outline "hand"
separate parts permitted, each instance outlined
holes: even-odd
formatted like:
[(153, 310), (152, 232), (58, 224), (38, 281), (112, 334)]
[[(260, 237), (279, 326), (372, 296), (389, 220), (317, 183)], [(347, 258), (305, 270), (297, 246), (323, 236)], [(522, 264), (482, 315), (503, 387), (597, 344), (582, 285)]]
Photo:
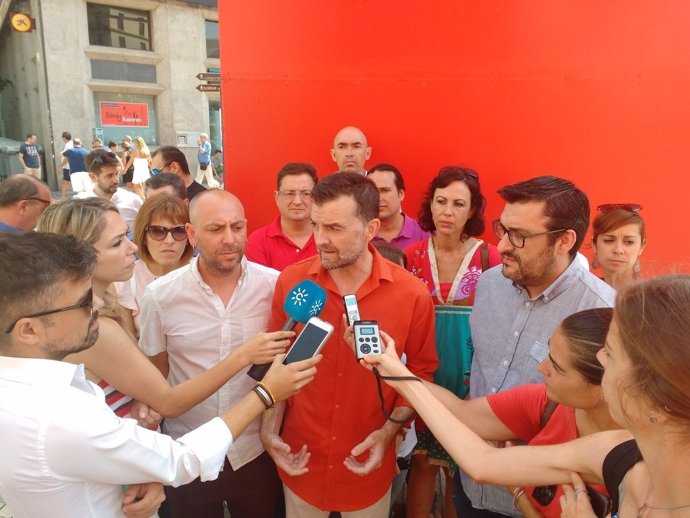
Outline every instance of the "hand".
[(271, 363), (276, 355), (283, 353), (290, 343), (290, 339), (296, 335), (293, 331), (279, 331), (267, 333), (265, 332), (259, 333), (253, 337), (247, 342), (238, 348), (244, 358), (245, 365)]
[(148, 518), (155, 514), (163, 501), (165, 500), (165, 496), (162, 483), (151, 483), (130, 485), (126, 491), (124, 496), (122, 509), (124, 514), (129, 518)]
[(344, 331), (343, 338), (347, 344), (354, 354), (356, 354), (354, 338), (353, 326), (349, 324), (346, 314), (343, 314), (342, 317)]
[(376, 367), (380, 374), (384, 376), (411, 376), (413, 375), (403, 364), (398, 356), (396, 349), (395, 342), (391, 336), (380, 329), (380, 335), (382, 339), (385, 350), (383, 354), (377, 355), (366, 355), (363, 360), (360, 360), (361, 365), (371, 370)]
[(282, 364), (285, 354), (278, 354), (275, 357), (271, 366), (262, 381), (270, 390), (276, 402), (283, 401), (295, 394), (303, 387), (312, 381), (317, 371), (315, 366), (320, 362), (324, 355), (318, 354), (315, 357), (286, 365)]
[[(344, 464), (346, 468), (357, 475), (364, 476), (381, 466), (386, 447), (388, 442), (385, 433), (380, 429), (373, 432), (351, 450), (351, 455), (344, 460)], [(356, 457), (366, 452), (369, 449), (369, 457), (363, 462), (359, 462)]]
[(163, 416), (141, 401), (134, 400), (130, 411), (130, 416), (137, 421), (140, 426), (150, 429), (155, 430), (162, 421), (163, 420)]
[(586, 489), (585, 483), (577, 473), (571, 472), (572, 487), (567, 484), (561, 485), (564, 493), (559, 500), (561, 508), (561, 518), (597, 518), (592, 508)]
[(307, 465), (311, 454), (307, 450), (307, 446), (303, 445), (301, 449), (296, 453), (292, 453), (289, 445), (283, 441), (281, 437), (274, 433), (262, 433), (261, 438), (263, 444), (266, 450), (272, 458), (276, 466), (291, 476), (299, 476), (309, 471)]

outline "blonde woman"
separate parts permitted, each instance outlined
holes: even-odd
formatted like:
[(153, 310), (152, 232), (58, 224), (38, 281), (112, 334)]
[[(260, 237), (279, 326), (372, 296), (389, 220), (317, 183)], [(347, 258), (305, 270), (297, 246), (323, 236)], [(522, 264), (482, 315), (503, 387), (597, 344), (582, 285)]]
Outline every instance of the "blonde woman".
[(151, 155), (149, 150), (143, 138), (139, 136), (134, 139), (135, 149), (131, 154), (129, 160), (124, 168), (126, 172), (133, 163), (134, 171), (132, 181), (135, 194), (144, 199), (143, 187), (143, 183), (150, 177)]

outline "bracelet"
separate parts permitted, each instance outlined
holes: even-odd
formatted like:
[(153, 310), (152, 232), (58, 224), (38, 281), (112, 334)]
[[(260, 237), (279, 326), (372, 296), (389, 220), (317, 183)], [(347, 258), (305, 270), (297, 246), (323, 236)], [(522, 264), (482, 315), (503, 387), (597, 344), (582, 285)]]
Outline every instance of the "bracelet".
[(518, 506), (518, 501), (524, 494), (525, 496), (525, 492), (524, 488), (518, 487), (516, 487), (513, 491), (513, 505), (515, 509), (519, 511), (520, 510)]
[(253, 389), (253, 392), (257, 394), (257, 395), (265, 406), (267, 410), (273, 407), (273, 403), (268, 395), (260, 386), (256, 385)]
[(270, 399), (272, 404), (271, 406), (275, 405), (276, 401), (276, 400), (272, 392), (267, 385), (263, 383), (259, 381), (258, 380), (257, 385), (263, 389)]

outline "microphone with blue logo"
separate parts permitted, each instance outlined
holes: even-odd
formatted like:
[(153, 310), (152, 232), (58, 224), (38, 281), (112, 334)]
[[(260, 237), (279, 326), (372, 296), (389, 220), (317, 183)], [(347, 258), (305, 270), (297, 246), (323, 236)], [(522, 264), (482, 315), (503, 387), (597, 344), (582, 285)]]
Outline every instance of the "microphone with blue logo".
[[(283, 308), (289, 318), (281, 328), (282, 331), (286, 331), (293, 330), (297, 323), (305, 323), (311, 318), (319, 315), (325, 306), (326, 298), (326, 291), (320, 286), (314, 282), (307, 279), (294, 286), (289, 292), (285, 300)], [(268, 364), (254, 364), (247, 372), (249, 376), (258, 381), (262, 380), (271, 365), (269, 362)]]

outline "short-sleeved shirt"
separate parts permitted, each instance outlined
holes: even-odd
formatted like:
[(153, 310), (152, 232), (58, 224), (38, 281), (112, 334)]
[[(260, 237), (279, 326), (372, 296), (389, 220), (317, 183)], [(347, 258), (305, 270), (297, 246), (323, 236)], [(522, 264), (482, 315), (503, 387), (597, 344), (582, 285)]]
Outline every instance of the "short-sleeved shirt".
[(283, 234), (280, 222), (281, 218), (279, 214), (269, 225), (260, 228), (251, 233), (248, 239), (245, 252), (248, 259), (280, 271), (284, 270), (289, 265), (315, 255), (317, 250), (312, 234), (303, 247), (300, 247)]
[[(522, 440), (533, 446), (560, 444), (576, 439), (579, 435), (577, 428), (575, 409), (564, 405), (557, 405), (542, 429), (542, 418), (547, 408), (548, 400), (546, 386), (542, 383), (519, 386), (500, 393), (488, 395), (487, 400), (496, 417), (515, 434), (515, 438)], [(546, 505), (541, 505), (532, 498), (532, 488), (525, 488), (527, 497), (530, 501), (545, 518), (561, 518), (561, 509), (559, 499), (563, 492), (561, 487), (557, 484), (554, 488), (554, 498)], [(606, 491), (604, 486), (594, 486), (598, 491)]]
[(402, 250), (404, 250), (412, 244), (427, 238), (432, 234), (421, 229), (421, 228), (415, 219), (403, 213), (404, 221), (402, 228), (399, 234), (389, 242), (379, 236), (375, 236), (372, 243), (388, 243)]
[[(386, 422), (377, 393), (375, 376), (357, 362), (353, 352), (343, 339), (343, 307), (342, 296), (328, 271), (323, 268), (317, 256), (287, 267), (279, 277), (272, 306), (271, 329), (279, 329), (287, 318), (282, 306), (294, 285), (309, 278), (327, 291), (326, 304), (318, 317), (333, 324), (335, 329), (322, 351), (323, 357), (314, 380), (297, 394), (288, 400), (283, 425), (282, 438), (297, 452), (305, 443), (311, 455), (308, 465), (309, 472), (293, 478), (280, 471), (284, 485), (310, 504), (325, 510), (352, 511), (365, 508), (382, 498), (390, 486), (395, 472), (395, 445), (393, 441), (385, 453), (381, 466), (364, 477), (348, 471), (343, 462), (353, 448)], [(427, 288), (406, 270), (384, 259), (373, 246), (368, 245), (373, 257), (372, 271), (356, 293), (361, 318), (378, 321), (380, 327), (395, 339), (398, 355), (406, 354), (408, 368), (422, 379), (431, 380), (438, 363), (434, 342), (434, 308)], [(389, 413), (397, 406), (410, 406), (383, 383), (384, 406)]]
[(31, 144), (21, 143), (18, 151), (22, 154), (24, 162), (27, 168), (31, 168), (35, 169), (40, 167), (40, 163), (38, 153), (38, 146), (35, 144)]
[(62, 152), (63, 156), (67, 157), (69, 168), (71, 172), (86, 172), (85, 162), (84, 160), (88, 152), (87, 150), (82, 147), (74, 147), (65, 150)]
[[(173, 271), (149, 284), (141, 303), (140, 347), (149, 357), (167, 351), (170, 366), (168, 380), (173, 385), (179, 384), (212, 367), (259, 332), (266, 331), (270, 312), (274, 286), (278, 276), (278, 271), (241, 259), (242, 273), (227, 306), (203, 279), (198, 268), (198, 256), (190, 264)], [(248, 365), (234, 376), (213, 395), (178, 417), (165, 419), (163, 431), (175, 438), (179, 437), (230, 408), (252, 390), (255, 381), (246, 374)], [(233, 469), (238, 469), (260, 455), (264, 450), (259, 437), (259, 419), (250, 423), (227, 452), (227, 457)]]
[[(199, 149), (197, 153), (198, 161), (201, 164), (209, 164), (211, 157), (211, 145), (209, 141), (200, 144)], [(203, 153), (202, 149), (203, 147)]]
[[(616, 291), (585, 269), (579, 260), (573, 260), (565, 271), (542, 293), (533, 299), (529, 297), (527, 290), (503, 276), (500, 265), (489, 270), (480, 277), (475, 297), (474, 308), (470, 318), (474, 350), (470, 382), (470, 397), (478, 397), (508, 389), (518, 385), (542, 381), (535, 367), (548, 355), (548, 342), (552, 333), (564, 318), (581, 310), (599, 307), (613, 307)], [(502, 488), (488, 485), (478, 485), (462, 472), (463, 488), (475, 507), (510, 515), (517, 516), (510, 494)]]

